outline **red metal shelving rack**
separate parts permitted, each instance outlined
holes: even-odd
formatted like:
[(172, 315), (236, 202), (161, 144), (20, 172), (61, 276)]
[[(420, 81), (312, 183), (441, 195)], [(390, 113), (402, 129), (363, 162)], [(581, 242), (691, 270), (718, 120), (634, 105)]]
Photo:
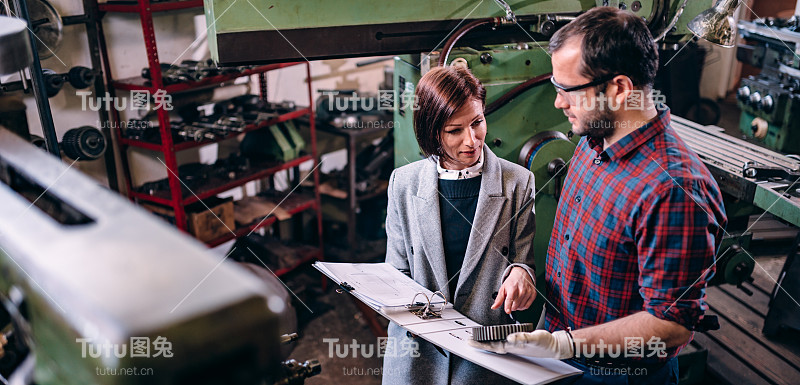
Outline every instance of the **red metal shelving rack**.
[[(234, 180), (197, 191), (189, 195), (184, 195), (178, 173), (176, 152), (218, 142), (239, 135), (238, 133), (214, 140), (174, 143), (168, 113), (161, 105), (156, 107), (159, 125), (160, 144), (126, 138), (121, 135), (121, 120), (119, 112), (111, 108), (112, 119), (117, 123), (115, 129), (129, 199), (136, 201), (146, 201), (169, 206), (174, 210), (176, 226), (182, 230), (187, 231), (186, 205), (211, 197), (257, 179), (272, 175), (279, 171), (294, 168), (309, 160), (314, 160), (313, 176), (314, 184), (314, 196), (285, 211), (292, 215), (311, 209), (316, 210), (319, 252), (306, 254), (297, 261), (297, 265), (316, 259), (322, 259), (322, 220), (319, 190), (319, 180), (318, 159), (314, 118), (311, 81), (310, 64), (300, 62), (271, 64), (252, 68), (239, 73), (208, 77), (196, 82), (165, 85), (162, 78), (153, 22), (153, 12), (203, 7), (203, 0), (168, 1), (153, 3), (148, 0), (136, 0), (136, 2), (112, 2), (97, 4), (101, 15), (97, 23), (105, 75), (111, 97), (115, 97), (115, 89), (134, 91), (138, 90), (153, 93), (162, 90), (169, 94), (224, 83), (238, 78), (296, 65), (306, 65), (309, 107), (289, 112), (255, 125), (248, 125), (243, 132), (248, 132), (285, 121), (308, 115), (310, 124), (311, 153), (287, 162), (272, 165)], [(107, 12), (138, 13), (141, 21), (146, 52), (151, 75), (150, 80), (139, 77), (123, 79), (113, 79), (102, 24), (102, 16)], [(163, 153), (165, 166), (168, 170), (169, 192), (160, 192), (153, 195), (137, 192), (133, 189), (127, 148), (137, 147)], [(236, 229), (230, 234), (208, 242), (208, 246), (215, 246), (275, 222), (276, 217), (269, 217), (258, 223)], [(290, 271), (294, 267), (279, 269), (283, 273)]]

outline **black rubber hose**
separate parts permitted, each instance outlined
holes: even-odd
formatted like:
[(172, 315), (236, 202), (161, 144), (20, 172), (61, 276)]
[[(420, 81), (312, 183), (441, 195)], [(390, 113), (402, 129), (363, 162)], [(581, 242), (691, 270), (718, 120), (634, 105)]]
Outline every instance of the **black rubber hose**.
[(491, 18), (476, 20), (467, 24), (456, 32), (448, 39), (443, 47), (438, 63), (439, 66), (444, 66), (446, 62), (450, 52), (457, 41), (467, 33), (480, 26), (488, 24), (494, 26), (501, 24), (501, 18), (495, 17), (496, 18)]

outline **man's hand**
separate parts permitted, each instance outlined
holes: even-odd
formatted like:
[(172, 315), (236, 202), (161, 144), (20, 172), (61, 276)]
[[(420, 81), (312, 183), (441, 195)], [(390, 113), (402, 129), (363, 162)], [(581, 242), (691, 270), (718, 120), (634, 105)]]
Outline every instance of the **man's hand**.
[(0, 358), (1, 360), (4, 356), (5, 352), (4, 353), (4, 348), (5, 346), (8, 342), (4, 334), (2, 333), (0, 333)]
[(544, 358), (567, 359), (575, 356), (573, 340), (567, 332), (563, 331), (558, 331), (551, 333), (544, 330), (538, 330), (528, 333), (524, 332), (514, 333), (508, 336), (506, 341), (483, 343), (472, 340), (468, 342), (470, 346), (500, 354), (504, 354), (509, 353), (540, 358)]
[(513, 311), (524, 310), (531, 306), (536, 297), (536, 291), (532, 279), (525, 269), (515, 266), (504, 281), (491, 308), (492, 309), (497, 309), (505, 302), (504, 310), (508, 315)]

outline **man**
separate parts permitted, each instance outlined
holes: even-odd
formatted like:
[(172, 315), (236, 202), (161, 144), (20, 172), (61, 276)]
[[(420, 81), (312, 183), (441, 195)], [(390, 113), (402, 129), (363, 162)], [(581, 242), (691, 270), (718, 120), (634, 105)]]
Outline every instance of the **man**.
[(558, 206), (546, 263), (546, 305), (544, 330), (512, 334), (504, 343), (474, 344), (488, 350), (562, 359), (585, 372), (579, 383), (677, 383), (677, 354), (693, 337), (693, 331), (705, 312), (705, 287), (714, 272), (714, 258), (726, 221), (721, 194), (707, 168), (670, 127), (670, 114), (667, 106), (653, 104), (651, 93), (659, 58), (654, 40), (641, 17), (608, 6), (591, 9), (557, 32), (550, 41), (553, 69), (552, 81), (558, 92), (555, 106), (565, 112), (574, 133), (582, 136), (571, 162)]

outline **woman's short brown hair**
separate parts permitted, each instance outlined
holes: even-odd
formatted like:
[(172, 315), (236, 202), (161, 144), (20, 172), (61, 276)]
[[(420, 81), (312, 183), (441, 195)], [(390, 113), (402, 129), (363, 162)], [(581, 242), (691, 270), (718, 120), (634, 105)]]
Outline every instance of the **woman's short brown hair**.
[(413, 116), (413, 122), (416, 139), (424, 155), (429, 156), (434, 155), (446, 157), (441, 145), (441, 131), (446, 123), (458, 109), (467, 104), (471, 99), (479, 100), (485, 108), (485, 89), (480, 82), (468, 69), (450, 66), (452, 67), (435, 67), (425, 74), (418, 83), (415, 94), (416, 100)]

